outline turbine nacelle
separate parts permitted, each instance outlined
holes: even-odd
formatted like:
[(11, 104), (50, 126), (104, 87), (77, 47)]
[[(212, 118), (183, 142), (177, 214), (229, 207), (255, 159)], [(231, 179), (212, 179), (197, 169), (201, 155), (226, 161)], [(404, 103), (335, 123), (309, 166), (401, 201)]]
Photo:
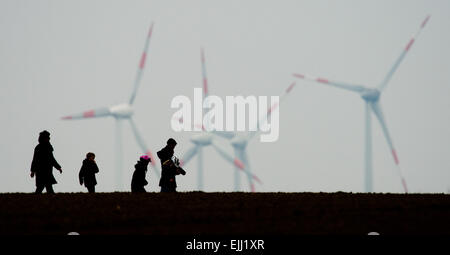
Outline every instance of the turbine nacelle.
[(233, 137), (231, 141), (231, 145), (236, 148), (245, 149), (247, 145), (248, 141), (247, 137), (241, 135), (237, 135)]
[(124, 103), (125, 104), (121, 104), (110, 107), (110, 114), (116, 118), (130, 118), (133, 114), (133, 110), (130, 104)]
[(379, 90), (375, 88), (369, 88), (361, 92), (361, 96), (365, 101), (372, 102), (377, 102), (379, 100), (380, 94), (381, 94)]
[(204, 146), (211, 145), (212, 141), (213, 138), (211, 134), (205, 133), (201, 133), (203, 134), (194, 135), (190, 140), (195, 144), (200, 146)]

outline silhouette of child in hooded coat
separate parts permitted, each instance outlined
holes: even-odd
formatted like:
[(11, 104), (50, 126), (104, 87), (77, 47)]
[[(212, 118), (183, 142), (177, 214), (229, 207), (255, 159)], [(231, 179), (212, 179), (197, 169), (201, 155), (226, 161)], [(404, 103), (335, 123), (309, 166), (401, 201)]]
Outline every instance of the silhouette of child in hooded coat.
[(53, 152), (53, 148), (50, 142), (50, 133), (44, 129), (40, 134), (38, 139), (39, 143), (35, 148), (32, 162), (31, 167), (31, 172), (30, 176), (33, 178), (36, 174), (36, 189), (35, 193), (42, 193), (45, 186), (47, 193), (54, 193), (52, 185), (58, 183), (52, 173), (53, 167), (54, 167), (62, 173), (61, 167), (58, 163), (54, 157)]
[(99, 169), (95, 161), (95, 154), (91, 152), (90, 152), (86, 154), (86, 158), (82, 161), (82, 166), (79, 172), (79, 179), (80, 185), (83, 185), (83, 182), (89, 193), (95, 193), (95, 186), (97, 183), (96, 179), (95, 174), (99, 172)]
[(145, 188), (144, 188), (148, 183), (146, 179), (146, 174), (148, 165), (151, 160), (147, 155), (143, 155), (145, 156), (141, 156), (139, 161), (135, 164), (135, 170), (132, 177), (131, 188), (132, 192), (146, 192)]

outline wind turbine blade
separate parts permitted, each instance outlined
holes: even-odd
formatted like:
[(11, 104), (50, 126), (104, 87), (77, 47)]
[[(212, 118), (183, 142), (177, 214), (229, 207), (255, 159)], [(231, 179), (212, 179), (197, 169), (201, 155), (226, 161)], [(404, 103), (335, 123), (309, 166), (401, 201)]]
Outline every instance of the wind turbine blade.
[(256, 131), (249, 132), (248, 136), (247, 137), (247, 141), (251, 140), (259, 131), (260, 129), (260, 127), (267, 119), (274, 110), (279, 107), (279, 104), (283, 101), (296, 85), (296, 82), (294, 82), (289, 85), (289, 86), (280, 97), (279, 102), (274, 103), (269, 107), (265, 116), (256, 124), (258, 125)]
[[(205, 49), (201, 48), (201, 60), (202, 76), (203, 94), (202, 94), (204, 102), (203, 104), (209, 104), (208, 96), (209, 94), (208, 81), (206, 69), (206, 64), (204, 50)], [(205, 124), (208, 129), (211, 125), (209, 118), (208, 120)], [(205, 126), (202, 125), (202, 128), (205, 132)], [(202, 108), (202, 116), (203, 114), (203, 106)]]
[(102, 108), (98, 108), (93, 110), (86, 111), (81, 113), (70, 115), (62, 117), (63, 120), (82, 119), (87, 118), (93, 118), (109, 116), (111, 115), (109, 108), (103, 107)]
[(382, 110), (378, 102), (374, 102), (376, 103), (369, 103), (369, 105), (377, 118), (383, 131), (385, 137), (392, 154), (393, 158), (398, 170), (400, 177), (401, 178), (403, 187), (406, 193), (408, 192), (407, 185), (401, 170), (399, 166), (399, 161), (398, 156), (389, 133), (384, 117)]
[(150, 157), (152, 165), (156, 175), (159, 179), (160, 175), (159, 174), (159, 169), (155, 159), (142, 138), (132, 118), (129, 118), (130, 124), (132, 128), (133, 133), (135, 136), (136, 140), (140, 147), (143, 152)]
[(339, 88), (355, 92), (360, 93), (366, 89), (363, 86), (359, 85), (354, 85), (340, 82), (332, 81), (327, 79), (309, 76), (301, 74), (295, 73), (292, 75), (297, 78), (313, 81), (320, 83), (325, 84)]
[[(209, 94), (209, 86), (206, 68), (206, 64), (204, 48), (201, 48), (201, 61), (202, 75), (203, 95), (206, 99)], [(229, 140), (233, 138), (236, 134), (233, 132), (212, 130), (214, 131), (209, 131), (213, 134)], [(204, 125), (197, 124), (194, 126), (199, 127), (201, 127), (203, 131), (207, 132), (207, 131)], [(209, 121), (205, 124), (208, 126), (210, 125)], [(180, 119), (179, 121), (181, 122), (184, 120)], [(202, 110), (203, 112), (203, 107)]]
[(247, 177), (250, 189), (251, 192), (255, 192), (255, 187), (254, 185), (252, 176), (248, 159), (247, 154), (245, 150), (245, 149), (241, 150), (238, 150), (239, 156), (239, 157), (244, 164), (246, 168)]
[(422, 23), (418, 30), (412, 37), (407, 44), (400, 55), (397, 59), (384, 79), (380, 84), (378, 88), (381, 91), (385, 88), (387, 84), (390, 80), (400, 64), (417, 38), (420, 34), (423, 28), (424, 28), (431, 16), (429, 14)]
[(238, 169), (246, 173), (247, 173), (251, 174), (253, 179), (260, 183), (261, 183), (260, 179), (256, 176), (252, 174), (247, 171), (245, 166), (243, 162), (237, 158), (234, 158), (234, 159), (226, 152), (213, 142), (212, 141), (212, 145), (217, 152), (227, 161), (238, 167)]
[(194, 146), (187, 150), (184, 154), (181, 160), (180, 161), (180, 166), (184, 166), (185, 165), (189, 162), (191, 158), (195, 156), (198, 151), (198, 146), (194, 145)]
[(215, 150), (227, 161), (231, 163), (237, 167), (239, 168), (242, 172), (245, 167), (243, 163), (237, 158), (234, 158), (234, 159), (226, 152), (218, 146), (213, 142), (212, 145)]
[(134, 88), (133, 92), (130, 98), (129, 103), (130, 105), (133, 104), (142, 76), (146, 61), (149, 44), (152, 33), (153, 27), (153, 23), (152, 23), (149, 29), (145, 43), (143, 53), (142, 53), (135, 79)]
[(208, 82), (206, 68), (205, 57), (204, 53), (204, 49), (202, 47), (201, 49), (201, 57), (202, 73), (203, 91), (204, 97), (208, 96), (209, 92), (208, 86)]
[[(235, 190), (233, 191), (238, 192), (240, 189), (240, 175), (239, 168), (236, 166), (234, 166), (234, 188)], [(234, 154), (237, 159), (238, 157), (238, 151), (235, 147), (234, 149)]]
[(130, 124), (132, 128), (133, 133), (135, 136), (137, 142), (141, 149), (144, 153), (147, 153), (148, 149), (148, 148), (141, 136), (137, 129), (137, 128), (132, 118), (129, 118)]
[(381, 109), (379, 104), (377, 103), (369, 103), (369, 104), (375, 115), (380, 123), (382, 129), (387, 142), (392, 152), (393, 157), (396, 164), (397, 166), (399, 163), (393, 144), (393, 143), (386, 125), (385, 121), (384, 116)]

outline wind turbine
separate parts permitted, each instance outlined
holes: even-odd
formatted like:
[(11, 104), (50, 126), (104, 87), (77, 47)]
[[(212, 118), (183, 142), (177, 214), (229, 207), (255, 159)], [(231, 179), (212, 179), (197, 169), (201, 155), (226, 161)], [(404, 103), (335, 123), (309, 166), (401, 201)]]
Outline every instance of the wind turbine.
[[(218, 152), (220, 156), (230, 163), (234, 165), (237, 170), (235, 171), (241, 171), (246, 172), (250, 179), (255, 180), (260, 183), (260, 181), (258, 177), (254, 175), (245, 168), (245, 164), (241, 162), (238, 158), (233, 158), (219, 146), (214, 142), (214, 134), (219, 134), (222, 132), (206, 132), (204, 127), (202, 124), (202, 133), (195, 135), (191, 138), (191, 141), (194, 145), (186, 151), (183, 157), (180, 161), (180, 165), (185, 165), (195, 156), (197, 156), (197, 163), (198, 171), (197, 176), (198, 186), (198, 190), (203, 190), (204, 185), (203, 180), (203, 148), (210, 145)], [(203, 83), (203, 94), (206, 98), (209, 94), (205, 60), (204, 51), (202, 48), (201, 50), (202, 81)], [(181, 122), (184, 120), (180, 117), (179, 121)], [(210, 125), (207, 122), (206, 125)], [(203, 103), (203, 97), (202, 100)], [(202, 109), (203, 112), (203, 106)]]
[[(252, 192), (256, 191), (255, 190), (254, 184), (250, 174), (251, 173), (250, 166), (247, 153), (247, 145), (255, 135), (259, 132), (259, 127), (268, 119), (264, 118), (259, 121), (256, 131), (252, 131), (245, 135), (235, 132), (228, 132), (220, 134), (220, 131), (216, 134), (220, 135), (229, 140), (230, 143), (234, 150), (235, 157), (241, 161), (244, 165), (246, 170), (248, 183)], [(269, 107), (265, 116), (268, 117), (279, 105), (286, 97), (289, 94), (296, 84), (293, 81), (281, 96), (278, 102), (276, 102)], [(236, 191), (240, 189), (240, 177), (239, 173), (236, 168), (234, 177), (235, 187)]]
[(135, 79), (134, 88), (128, 102), (108, 107), (102, 107), (84, 112), (63, 117), (62, 119), (65, 120), (82, 119), (91, 118), (106, 117), (111, 116), (115, 118), (116, 122), (116, 160), (117, 158), (116, 167), (116, 184), (119, 191), (122, 187), (122, 158), (123, 156), (121, 152), (122, 144), (122, 134), (121, 130), (123, 120), (128, 120), (135, 136), (136, 140), (142, 151), (150, 157), (152, 166), (157, 177), (159, 180), (159, 171), (155, 159), (140, 134), (132, 117), (133, 113), (132, 105), (133, 105), (142, 76), (146, 61), (147, 53), (153, 28), (153, 22), (149, 29), (145, 42), (143, 53), (142, 53)]
[(387, 127), (386, 123), (379, 100), (382, 92), (385, 88), (405, 56), (409, 51), (412, 45), (430, 18), (430, 15), (425, 18), (418, 30), (409, 41), (396, 61), (383, 80), (376, 88), (370, 88), (360, 85), (354, 85), (346, 83), (332, 81), (327, 79), (308, 76), (301, 74), (293, 74), (295, 77), (333, 86), (339, 88), (358, 93), (365, 102), (365, 192), (373, 192), (372, 167), (372, 149), (371, 126), (371, 112), (374, 113), (380, 124), (388, 145), (389, 146), (401, 180), (405, 193), (408, 193), (407, 185), (399, 165), (399, 161), (397, 153)]

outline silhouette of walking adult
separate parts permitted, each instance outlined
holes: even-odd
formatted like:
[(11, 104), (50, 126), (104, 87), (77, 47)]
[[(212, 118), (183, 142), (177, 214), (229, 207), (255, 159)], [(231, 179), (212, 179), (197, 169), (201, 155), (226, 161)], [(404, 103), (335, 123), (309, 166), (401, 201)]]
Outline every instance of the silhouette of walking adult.
[(178, 159), (173, 160), (174, 150), (177, 143), (173, 138), (167, 140), (167, 145), (159, 151), (157, 153), (158, 157), (160, 158), (162, 171), (160, 180), (159, 185), (161, 188), (161, 192), (176, 192), (176, 188), (177, 186), (175, 176), (180, 174), (184, 175), (186, 174), (185, 170), (180, 167), (179, 164)]
[(50, 142), (50, 134), (47, 130), (43, 130), (45, 131), (40, 132), (38, 140), (39, 144), (35, 147), (34, 152), (33, 158), (31, 166), (31, 178), (36, 177), (36, 189), (35, 193), (42, 193), (45, 186), (46, 192), (53, 194), (54, 192), (52, 185), (57, 183), (57, 182), (53, 175), (52, 171), (54, 167), (62, 173), (62, 169), (54, 157), (53, 152), (53, 148)]

